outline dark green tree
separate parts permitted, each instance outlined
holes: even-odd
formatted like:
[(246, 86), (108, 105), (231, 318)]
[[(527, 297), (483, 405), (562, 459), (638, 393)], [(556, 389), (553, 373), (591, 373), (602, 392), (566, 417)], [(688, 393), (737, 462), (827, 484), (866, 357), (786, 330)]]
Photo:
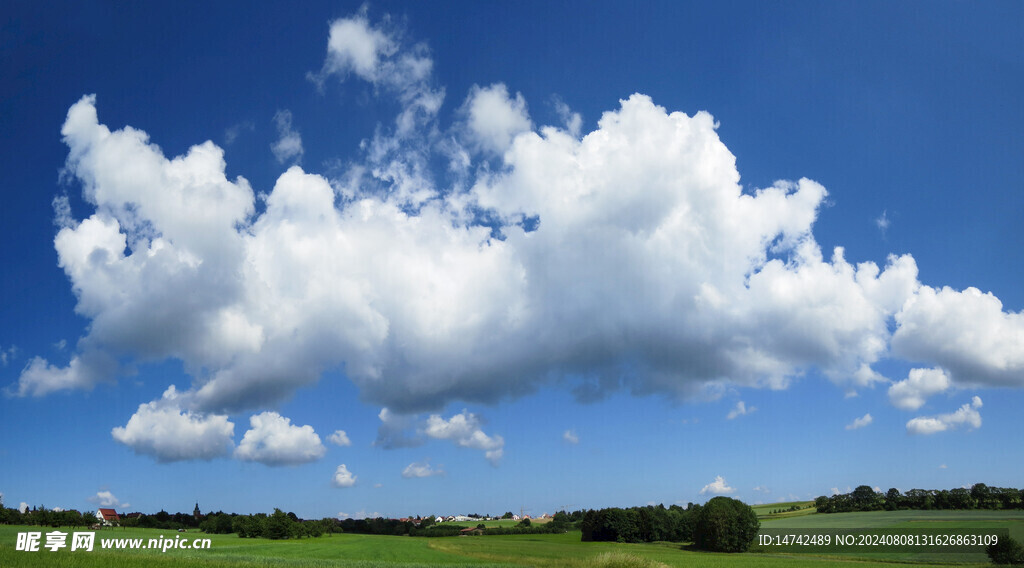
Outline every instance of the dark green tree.
[(999, 565), (1019, 565), (1024, 564), (1024, 546), (1012, 538), (1000, 538), (997, 544), (991, 545), (986, 548), (986, 552), (993, 563)]
[(741, 501), (727, 497), (721, 496), (710, 499), (702, 508), (697, 516), (694, 534), (694, 545), (700, 549), (719, 552), (744, 552), (749, 548), (759, 529), (759, 522), (753, 509)]

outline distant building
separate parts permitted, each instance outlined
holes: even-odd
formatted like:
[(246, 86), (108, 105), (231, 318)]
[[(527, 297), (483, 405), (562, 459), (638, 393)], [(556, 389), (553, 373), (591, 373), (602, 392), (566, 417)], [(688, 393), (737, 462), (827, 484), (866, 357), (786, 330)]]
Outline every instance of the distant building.
[(201, 516), (201, 513), (197, 502), (196, 504), (193, 513), (193, 517), (198, 520)]
[(114, 508), (99, 508), (96, 515), (97, 518), (103, 526), (114, 526), (120, 523), (120, 517)]

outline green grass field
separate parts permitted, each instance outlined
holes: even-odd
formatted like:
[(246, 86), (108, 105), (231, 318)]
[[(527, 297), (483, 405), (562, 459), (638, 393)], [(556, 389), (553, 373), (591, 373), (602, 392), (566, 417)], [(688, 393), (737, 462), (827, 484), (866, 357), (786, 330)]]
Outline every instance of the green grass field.
[[(0, 526), (0, 568), (66, 567), (71, 568), (126, 568), (144, 565), (148, 568), (192, 567), (201, 568), (228, 568), (281, 566), (299, 568), (343, 568), (496, 567), (525, 566), (565, 568), (652, 568), (671, 567), (720, 568), (748, 566), (770, 568), (793, 566), (800, 568), (835, 567), (862, 568), (892, 568), (900, 566), (987, 566), (987, 558), (946, 556), (914, 557), (895, 555), (845, 555), (819, 556), (804, 554), (750, 553), (735, 555), (706, 553), (683, 550), (678, 543), (631, 544), (617, 543), (582, 543), (578, 531), (561, 534), (432, 538), (397, 537), (339, 534), (312, 539), (278, 541), (239, 538), (235, 535), (208, 535), (198, 532), (183, 533), (183, 537), (212, 539), (210, 550), (100, 550), (100, 538), (172, 538), (179, 533), (149, 529), (109, 529), (97, 532), (95, 551), (23, 552), (14, 550), (18, 531), (41, 530), (37, 527)], [(808, 514), (764, 521), (764, 527), (816, 529), (950, 525), (984, 527), (1008, 527), (1016, 537), (1024, 539), (1024, 516), (1021, 512), (977, 511), (905, 511), (889, 513)]]

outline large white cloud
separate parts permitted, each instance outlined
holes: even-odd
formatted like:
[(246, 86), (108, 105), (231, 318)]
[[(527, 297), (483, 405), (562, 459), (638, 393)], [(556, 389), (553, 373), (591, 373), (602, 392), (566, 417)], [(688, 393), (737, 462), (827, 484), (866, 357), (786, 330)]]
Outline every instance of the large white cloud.
[[(1022, 314), (1004, 312), (994, 295), (921, 286), (912, 256), (890, 257), (885, 265), (848, 262), (841, 247), (824, 254), (811, 233), (827, 191), (815, 181), (779, 182), (765, 189), (746, 189), (710, 114), (669, 112), (644, 95), (633, 95), (602, 116), (595, 129), (581, 138), (570, 128), (529, 127), (524, 101), (495, 86), (470, 94), (468, 109), (488, 95), (508, 111), (507, 121), (476, 130), (505, 149), (500, 166), (449, 144), (458, 133), (437, 123), (444, 90), (433, 86), (432, 60), (424, 45), (409, 46), (387, 24), (375, 26), (363, 14), (332, 22), (325, 63), (316, 79), (366, 79), (380, 96), (396, 97), (401, 109), (393, 125), (378, 130), (355, 165), (336, 181), (293, 167), (279, 177), (259, 214), (248, 181), (226, 179), (223, 152), (210, 141), (193, 147), (183, 156), (167, 158), (143, 131), (128, 127), (112, 131), (98, 121), (95, 97), (87, 96), (72, 106), (62, 130), (69, 152), (66, 171), (80, 181), (92, 214), (77, 224), (69, 217), (55, 239), (58, 257), (78, 300), (76, 311), (91, 322), (67, 367), (34, 358), (10, 391), (25, 396), (89, 386), (117, 375), (117, 360), (181, 360), (194, 382), (171, 415), (192, 419), (267, 408), (317, 380), (324, 371), (342, 368), (366, 400), (391, 409), (391, 418), (439, 410), (456, 401), (488, 403), (534, 391), (543, 382), (564, 381), (583, 399), (620, 388), (678, 398), (722, 395), (730, 386), (780, 388), (814, 368), (848, 389), (885, 380), (871, 367), (890, 353), (946, 369), (954, 382), (1021, 386), (1024, 353)], [(468, 162), (449, 188), (429, 168), (431, 158), (457, 155)], [(389, 438), (384, 430), (377, 442), (385, 446), (416, 442)], [(491, 437), (479, 449), (502, 451)]]
[(172, 384), (159, 400), (141, 405), (125, 426), (114, 428), (111, 433), (114, 440), (130, 447), (137, 453), (151, 456), (162, 462), (202, 459), (207, 460), (227, 455), (233, 445), (234, 424), (224, 415), (196, 413), (181, 407), (184, 400)]
[(318, 460), (326, 453), (326, 449), (312, 427), (308, 425), (300, 426), (292, 425), (290, 419), (268, 411), (250, 417), (251, 428), (246, 432), (234, 453), (235, 458), (247, 461), (254, 461), (273, 466), (284, 465), (295, 465)]
[(888, 393), (891, 403), (896, 407), (908, 410), (916, 410), (925, 404), (927, 397), (946, 391), (951, 385), (949, 378), (945, 372), (939, 368), (928, 369), (914, 368), (908, 374), (908, 378), (890, 386)]
[(949, 372), (956, 382), (965, 385), (1005, 386), (1024, 387), (1024, 312), (1005, 312), (999, 299), (991, 293), (983, 293), (972, 286), (960, 292), (947, 287), (939, 289), (923, 286), (918, 292), (895, 317), (899, 326), (892, 338), (892, 347), (895, 354), (913, 360), (936, 362)]
[(982, 421), (979, 410), (983, 404), (979, 396), (974, 396), (971, 402), (963, 405), (953, 413), (945, 414), (929, 417), (920, 417), (914, 418), (907, 422), (906, 428), (909, 433), (926, 435), (933, 434), (965, 426), (970, 429), (976, 429), (981, 427)]

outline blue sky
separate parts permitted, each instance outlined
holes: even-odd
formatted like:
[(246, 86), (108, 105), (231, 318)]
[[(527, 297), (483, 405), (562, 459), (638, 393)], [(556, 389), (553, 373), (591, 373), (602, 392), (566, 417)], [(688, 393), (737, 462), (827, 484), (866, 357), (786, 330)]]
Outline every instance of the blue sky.
[(805, 499), (866, 484), (900, 489), (1019, 484), (1023, 457), (1002, 449), (1016, 442), (1024, 384), (1023, 191), (1024, 10), (1019, 3), (647, 3), (307, 3), (298, 11), (275, 5), (70, 3), (56, 10), (22, 3), (1, 16), (2, 246), (0, 490), (5, 504), (138, 510), (259, 512), (281, 507), (305, 517), (518, 511), (699, 502), (721, 493), (752, 502)]

